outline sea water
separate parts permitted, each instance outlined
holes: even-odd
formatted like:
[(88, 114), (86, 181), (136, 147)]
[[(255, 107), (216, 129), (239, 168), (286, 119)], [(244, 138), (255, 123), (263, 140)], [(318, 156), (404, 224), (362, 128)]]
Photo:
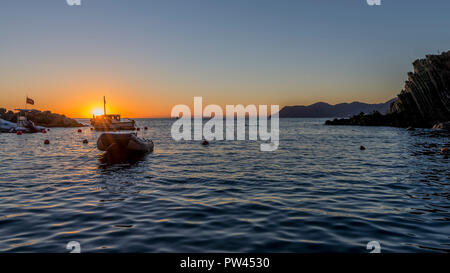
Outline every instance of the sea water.
[[(137, 126), (150, 128), (138, 132), (139, 136), (153, 139), (155, 151), (144, 157), (115, 162), (105, 162), (100, 151), (96, 150), (96, 140), (101, 133), (84, 128), (82, 134), (73, 128), (54, 128), (46, 134), (21, 135), (0, 133), (0, 252), (70, 252), (65, 248), (70, 241), (78, 242), (82, 252), (361, 252), (367, 252), (367, 242), (378, 241), (383, 252), (450, 252), (450, 157), (440, 154), (440, 148), (450, 143), (450, 135), (424, 128), (413, 131), (387, 127), (324, 126), (324, 119), (280, 119), (280, 147), (274, 152), (261, 152), (256, 141), (211, 141), (209, 146), (202, 146), (200, 141), (175, 141), (171, 138), (170, 129), (174, 119), (138, 119)], [(50, 145), (43, 145), (45, 139), (50, 139)], [(359, 150), (360, 145), (367, 147), (364, 151)], [(88, 145), (81, 142), (85, 139), (89, 140)]]

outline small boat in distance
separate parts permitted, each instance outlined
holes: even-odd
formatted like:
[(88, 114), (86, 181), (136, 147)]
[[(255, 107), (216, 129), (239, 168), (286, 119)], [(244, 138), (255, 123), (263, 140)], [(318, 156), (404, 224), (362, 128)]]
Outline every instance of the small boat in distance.
[(116, 114), (111, 114), (107, 115), (106, 112), (106, 99), (104, 96), (104, 114), (102, 115), (97, 116), (93, 115), (93, 117), (90, 121), (95, 130), (104, 131), (128, 130), (135, 130), (135, 122), (134, 120), (124, 121), (121, 120), (121, 116)]

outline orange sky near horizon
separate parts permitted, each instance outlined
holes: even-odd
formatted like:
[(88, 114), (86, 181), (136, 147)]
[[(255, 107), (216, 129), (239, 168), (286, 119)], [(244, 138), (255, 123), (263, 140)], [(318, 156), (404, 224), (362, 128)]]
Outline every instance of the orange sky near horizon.
[[(92, 90), (89, 88), (82, 91), (78, 91), (67, 89), (61, 94), (55, 91), (48, 94), (43, 94), (31, 92), (27, 95), (35, 101), (35, 105), (25, 105), (26, 94), (22, 96), (3, 96), (6, 94), (0, 94), (0, 99), (1, 103), (0, 108), (5, 108), (10, 111), (19, 108), (36, 109), (42, 111), (48, 110), (54, 113), (63, 114), (71, 118), (90, 118), (95, 113), (103, 113), (103, 95), (106, 95), (107, 104), (106, 105), (107, 114), (119, 114), (123, 117), (136, 118), (165, 118), (170, 117), (172, 107), (178, 104), (184, 104), (190, 107), (192, 112), (194, 111), (193, 104), (193, 96), (186, 96), (175, 98), (169, 93), (167, 95), (154, 93), (136, 95), (137, 92), (133, 92), (117, 89), (116, 90), (99, 88)], [(226, 99), (216, 96), (209, 96), (203, 96), (203, 108), (209, 104), (218, 104), (225, 112), (225, 105), (230, 104), (241, 104), (245, 105), (252, 104), (280, 105), (280, 109), (286, 105), (308, 105), (319, 101), (323, 101), (333, 104), (344, 102), (361, 101), (365, 102), (359, 98), (351, 101), (345, 101), (334, 98), (327, 97), (320, 100), (311, 99), (307, 100), (302, 100), (297, 103), (293, 101), (285, 101), (281, 98), (276, 101), (262, 98), (256, 99), (249, 97), (238, 99), (234, 98)], [(381, 103), (389, 100), (387, 99), (373, 103)]]
[[(171, 76), (167, 73), (152, 70), (150, 66), (145, 73), (138, 74), (130, 67), (117, 68), (117, 65), (105, 66), (102, 62), (91, 62), (89, 69), (76, 66), (60, 71), (43, 67), (39, 70), (25, 69), (19, 64), (15, 64), (7, 69), (0, 69), (0, 106), (9, 109), (24, 108), (26, 95), (35, 100), (35, 105), (27, 105), (28, 109), (47, 110), (73, 118), (91, 118), (94, 111), (103, 111), (103, 95), (107, 100), (107, 114), (119, 114), (123, 117), (136, 118), (161, 118), (170, 117), (171, 109), (178, 104), (188, 105), (193, 110), (193, 102), (194, 96), (203, 96), (203, 107), (209, 104), (216, 104), (225, 109), (225, 105), (232, 104), (280, 105), (280, 109), (287, 105), (308, 105), (316, 102), (323, 101), (332, 104), (357, 101), (372, 103), (381, 103), (393, 98), (400, 89), (401, 80), (393, 79), (380, 82), (376, 85), (366, 85), (367, 79), (348, 81), (346, 77), (336, 78), (331, 83), (313, 79), (304, 83), (300, 80), (286, 83), (245, 80), (238, 81), (225, 75), (212, 81), (207, 78), (191, 77), (184, 75)], [(19, 69), (23, 69), (20, 80), (17, 77)], [(363, 89), (371, 90), (373, 92), (359, 92)], [(398, 85), (399, 89), (393, 89), (392, 85)], [(374, 92), (378, 89), (386, 91), (382, 92)]]

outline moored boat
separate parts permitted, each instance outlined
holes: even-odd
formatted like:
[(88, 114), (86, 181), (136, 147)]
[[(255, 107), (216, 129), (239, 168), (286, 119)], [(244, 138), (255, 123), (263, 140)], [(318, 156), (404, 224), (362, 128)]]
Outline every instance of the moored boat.
[(135, 130), (135, 121), (133, 120), (126, 121), (122, 121), (121, 116), (117, 114), (111, 114), (107, 115), (106, 112), (106, 99), (104, 96), (104, 114), (102, 115), (96, 116), (94, 115), (93, 117), (90, 121), (95, 130), (101, 131), (105, 131), (128, 130)]
[(26, 133), (34, 133), (41, 132), (47, 129), (44, 127), (35, 125), (32, 121), (27, 119), (25, 115), (30, 110), (20, 109), (15, 109), (19, 111), (17, 123), (10, 122), (2, 119), (0, 119), (0, 132), (9, 133), (15, 133), (21, 131), (19, 132)]
[(103, 133), (99, 138), (97, 142), (97, 148), (102, 151), (121, 154), (145, 154), (149, 153), (153, 151), (154, 145), (152, 141), (148, 139), (142, 138), (138, 138), (135, 133)]
[(91, 120), (91, 125), (93, 125), (95, 130), (102, 131), (128, 130), (134, 130), (135, 128), (135, 122), (134, 120), (126, 121), (122, 121), (120, 115), (102, 115), (100, 116), (94, 116)]

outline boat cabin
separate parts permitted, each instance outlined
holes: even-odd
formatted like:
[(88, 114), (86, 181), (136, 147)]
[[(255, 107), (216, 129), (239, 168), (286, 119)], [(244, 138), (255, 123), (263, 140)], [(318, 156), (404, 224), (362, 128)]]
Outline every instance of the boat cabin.
[(100, 116), (93, 116), (94, 119), (103, 119), (116, 121), (120, 122), (121, 120), (121, 116), (119, 115), (102, 115)]

